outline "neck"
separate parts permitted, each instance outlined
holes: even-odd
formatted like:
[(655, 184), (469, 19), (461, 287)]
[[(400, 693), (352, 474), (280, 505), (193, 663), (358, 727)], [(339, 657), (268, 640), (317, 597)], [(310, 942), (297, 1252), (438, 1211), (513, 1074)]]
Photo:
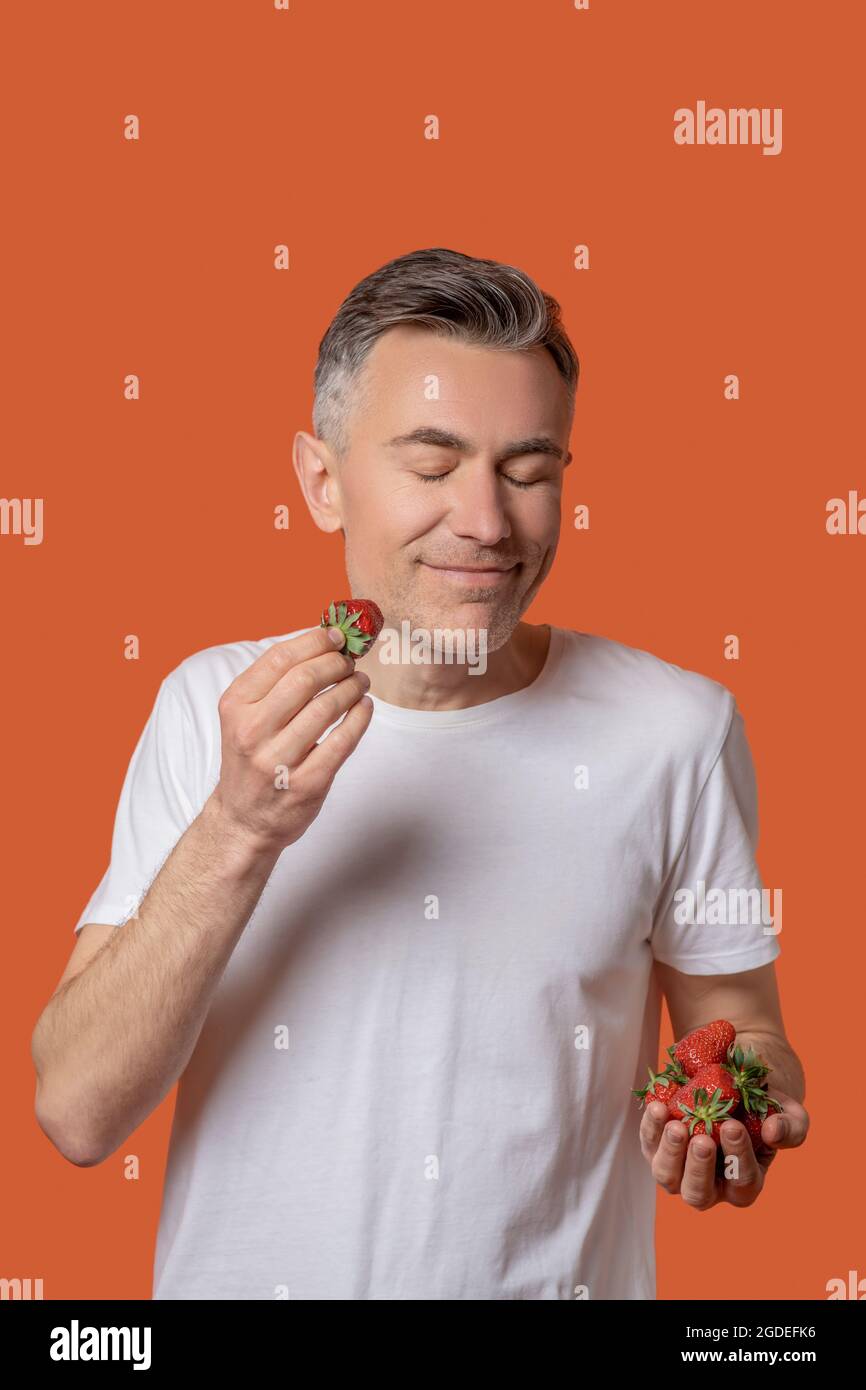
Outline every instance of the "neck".
[(532, 683), (541, 672), (547, 657), (551, 633), (548, 625), (532, 625), (522, 622), (517, 625), (508, 641), (494, 652), (487, 652), (483, 657), (476, 651), (473, 658), (461, 664), (446, 660), (447, 647), (437, 662), (435, 658), (420, 664), (382, 660), (388, 648), (378, 641), (359, 666), (371, 679), (370, 693), (388, 703), (406, 708), (429, 710), (461, 709), (484, 703), (515, 692)]

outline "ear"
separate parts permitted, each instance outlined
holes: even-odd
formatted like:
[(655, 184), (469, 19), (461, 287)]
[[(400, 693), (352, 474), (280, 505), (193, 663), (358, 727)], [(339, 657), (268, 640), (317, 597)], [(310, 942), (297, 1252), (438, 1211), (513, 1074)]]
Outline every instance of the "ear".
[(342, 516), (339, 484), (334, 456), (324, 441), (304, 431), (297, 431), (293, 444), (293, 464), (305, 502), (316, 525), (321, 531), (332, 532), (342, 528)]

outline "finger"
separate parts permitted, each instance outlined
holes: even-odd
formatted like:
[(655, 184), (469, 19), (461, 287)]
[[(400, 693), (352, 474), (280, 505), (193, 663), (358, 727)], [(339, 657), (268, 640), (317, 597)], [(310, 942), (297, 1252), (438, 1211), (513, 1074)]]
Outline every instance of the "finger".
[(750, 1205), (762, 1187), (763, 1173), (755, 1153), (749, 1133), (740, 1121), (731, 1118), (723, 1123), (720, 1132), (721, 1144), (725, 1159), (722, 1175), (725, 1183), (724, 1199), (734, 1205)]
[(656, 1181), (668, 1192), (675, 1193), (679, 1192), (682, 1180), (687, 1146), (687, 1129), (683, 1122), (672, 1120), (665, 1125), (656, 1153), (651, 1164), (651, 1170)]
[(331, 629), (316, 627), (311, 630), (272, 645), (234, 679), (231, 688), (240, 702), (251, 703), (263, 698), (286, 672), (301, 663), (337, 649), (328, 634)]
[(259, 741), (282, 732), (308, 702), (332, 685), (337, 684), (353, 674), (355, 670), (354, 660), (348, 653), (332, 650), (324, 654), (291, 667), (262, 699), (257, 702), (246, 718), (252, 725), (253, 734)]
[(639, 1133), (642, 1151), (646, 1158), (651, 1159), (657, 1150), (665, 1124), (669, 1117), (667, 1107), (659, 1101), (655, 1101), (644, 1107)]
[(357, 746), (370, 722), (374, 708), (373, 701), (367, 696), (360, 699), (304, 760), (296, 771), (295, 777), (308, 777), (315, 785), (330, 783), (338, 770)]
[(778, 1092), (777, 1097), (783, 1104), (784, 1108), (782, 1112), (774, 1111), (767, 1115), (762, 1125), (761, 1132), (762, 1141), (771, 1149), (790, 1148), (797, 1147), (803, 1143), (807, 1135), (810, 1123), (808, 1114), (800, 1103), (789, 1097), (784, 1098)]
[(688, 1143), (680, 1191), (680, 1195), (687, 1204), (701, 1210), (714, 1205), (717, 1200), (715, 1169), (716, 1163), (716, 1144), (708, 1134), (699, 1133), (692, 1136)]
[(342, 717), (364, 694), (369, 687), (370, 681), (364, 672), (357, 672), (311, 698), (284, 729), (277, 745), (286, 754), (280, 761), (295, 769), (312, 749), (328, 728)]

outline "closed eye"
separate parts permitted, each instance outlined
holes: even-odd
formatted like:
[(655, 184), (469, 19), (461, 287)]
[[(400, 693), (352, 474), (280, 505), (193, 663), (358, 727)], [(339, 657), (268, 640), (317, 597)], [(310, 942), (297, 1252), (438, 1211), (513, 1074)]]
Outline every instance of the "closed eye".
[[(502, 474), (513, 486), (521, 489), (535, 486), (539, 482), (544, 480), (537, 480), (530, 482), (519, 480), (512, 477), (510, 475)], [(435, 475), (429, 475), (415, 472), (415, 476), (427, 483), (439, 481), (448, 476), (451, 470)]]

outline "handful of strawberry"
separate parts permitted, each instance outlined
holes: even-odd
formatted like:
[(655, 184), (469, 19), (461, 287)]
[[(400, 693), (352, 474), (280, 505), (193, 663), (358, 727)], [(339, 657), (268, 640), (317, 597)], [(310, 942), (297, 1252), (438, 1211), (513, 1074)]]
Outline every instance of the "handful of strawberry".
[(368, 599), (346, 599), (331, 603), (322, 613), (320, 627), (338, 627), (345, 633), (345, 642), (342, 649), (357, 659), (365, 654), (383, 627), (384, 617), (376, 603)]
[(768, 1151), (761, 1139), (762, 1122), (773, 1109), (782, 1111), (782, 1104), (767, 1094), (766, 1083), (769, 1068), (750, 1046), (745, 1050), (737, 1043), (734, 1026), (725, 1020), (716, 1020), (693, 1031), (667, 1049), (669, 1060), (661, 1073), (654, 1073), (650, 1067), (648, 1085), (632, 1093), (646, 1106), (658, 1100), (667, 1107), (669, 1118), (687, 1121), (689, 1136), (704, 1132), (712, 1138), (721, 1154), (719, 1129), (725, 1118), (735, 1118), (745, 1125), (756, 1153)]

